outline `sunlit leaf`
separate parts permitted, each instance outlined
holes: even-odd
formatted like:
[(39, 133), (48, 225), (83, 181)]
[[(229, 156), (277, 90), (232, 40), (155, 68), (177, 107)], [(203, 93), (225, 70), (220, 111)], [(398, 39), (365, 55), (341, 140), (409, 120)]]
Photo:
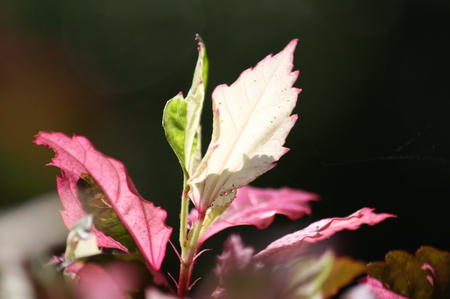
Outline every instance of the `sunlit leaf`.
[(308, 202), (319, 199), (316, 194), (284, 187), (280, 189), (264, 188), (259, 188), (248, 186), (244, 186), (237, 191), (237, 196), (231, 204), (225, 211), (209, 228), (203, 235), (199, 242), (201, 243), (211, 236), (226, 228), (241, 225), (254, 225), (259, 229), (263, 229), (269, 226), (273, 221), (276, 214), (281, 214), (285, 215), (292, 220), (296, 220), (311, 213), (311, 208)]
[[(243, 72), (236, 82), (230, 86), (224, 85), (217, 86), (212, 95), (214, 116), (212, 140), (204, 157), (195, 172), (187, 182), (191, 187), (189, 196), (201, 215), (205, 215), (208, 208), (213, 207), (227, 207), (234, 198), (235, 190), (247, 184), (263, 173), (274, 167), (277, 160), (289, 150), (283, 146), (286, 137), (298, 117), (291, 114), (296, 102), (300, 90), (292, 87), (298, 76), (298, 72), (292, 72), (293, 64), (293, 53), (298, 40), (292, 40), (284, 50), (274, 56), (270, 55), (264, 59), (253, 68)], [(212, 220), (219, 215), (211, 215)]]
[(199, 40), (198, 49), (199, 54), (191, 87), (185, 100), (181, 92), (166, 103), (163, 114), (163, 125), (168, 142), (174, 151), (187, 178), (194, 172), (200, 162), (201, 154), (200, 118), (205, 94), (205, 87), (207, 79), (208, 63), (205, 46), (199, 37), (196, 38)]
[[(57, 179), (59, 194), (65, 210), (61, 212), (64, 222), (69, 229), (75, 222), (84, 217), (89, 213), (94, 213), (95, 232), (97, 237), (99, 246), (104, 247), (117, 248), (132, 253), (135, 247), (155, 269), (159, 269), (165, 254), (166, 246), (172, 229), (165, 225), (167, 214), (164, 210), (141, 198), (128, 175), (124, 165), (116, 160), (105, 156), (96, 150), (86, 138), (79, 136), (69, 137), (61, 133), (50, 133), (40, 132), (34, 143), (48, 146), (55, 150), (56, 156), (49, 165), (61, 168), (62, 177)], [(86, 195), (79, 194), (79, 187), (78, 183), (81, 178), (93, 188), (88, 193), (88, 202), (82, 202)], [(124, 244), (120, 243), (127, 239), (127, 235), (131, 236), (135, 243), (131, 244)], [(110, 223), (110, 217), (122, 223)]]
[(330, 218), (321, 220), (313, 223), (304, 229), (291, 234), (289, 234), (273, 242), (263, 250), (256, 255), (255, 254), (255, 259), (265, 262), (276, 262), (280, 263), (291, 260), (305, 251), (309, 244), (323, 240), (333, 235), (337, 232), (345, 229), (350, 230), (356, 230), (363, 224), (374, 225), (390, 217), (395, 217), (395, 215), (383, 213), (379, 214), (373, 213), (374, 209), (368, 208), (364, 208), (347, 217), (341, 218)]

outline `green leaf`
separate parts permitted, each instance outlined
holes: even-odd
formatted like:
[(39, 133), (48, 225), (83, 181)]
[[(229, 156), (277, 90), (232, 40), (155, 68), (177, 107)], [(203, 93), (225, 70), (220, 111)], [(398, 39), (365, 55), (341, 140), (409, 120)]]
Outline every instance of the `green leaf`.
[(291, 264), (287, 266), (290, 273), (287, 283), (283, 292), (282, 298), (291, 299), (304, 299), (323, 298), (323, 284), (331, 273), (335, 257), (332, 251), (326, 251), (320, 258), (309, 258), (307, 259), (299, 258), (295, 260)]
[(198, 47), (199, 55), (199, 59), (198, 64), (199, 62), (201, 63), (197, 65), (200, 67), (202, 66), (201, 73), (204, 89), (205, 90), (206, 90), (208, 81), (209, 67), (209, 61), (207, 55), (205, 46), (203, 41), (199, 35), (197, 35), (195, 40), (198, 40), (198, 44), (199, 48)]
[(324, 282), (322, 288), (324, 298), (329, 298), (336, 294), (339, 290), (341, 288), (348, 285), (350, 283), (358, 276), (366, 272), (366, 263), (361, 261), (354, 260), (348, 257), (336, 257), (333, 264), (332, 269), (328, 276)]
[(430, 265), (434, 268), (435, 281), (436, 283), (435, 288), (435, 292), (439, 293), (440, 298), (450, 298), (450, 252), (440, 250), (430, 246), (423, 246), (417, 250), (416, 255), (419, 260), (424, 262)]
[(186, 172), (185, 149), (186, 132), (187, 120), (187, 102), (183, 98), (182, 94), (178, 94), (178, 95), (168, 101), (164, 109), (163, 116), (163, 125), (165, 132), (166, 138), (169, 144), (172, 148), (177, 157), (182, 168), (184, 172)]
[(376, 262), (368, 265), (368, 275), (381, 281), (384, 287), (394, 292), (409, 298), (422, 299), (449, 298), (450, 273), (450, 253), (427, 246), (423, 246), (417, 251), (415, 256), (403, 251), (394, 251), (387, 254), (385, 258), (385, 262)]
[(176, 155), (185, 174), (186, 180), (193, 173), (198, 166), (201, 160), (200, 127), (200, 120), (205, 94), (205, 88), (207, 80), (207, 73), (209, 64), (206, 55), (206, 50), (203, 43), (199, 37), (197, 37), (199, 54), (191, 87), (185, 100), (181, 93), (168, 101), (163, 112), (163, 125), (166, 137), (169, 143)]

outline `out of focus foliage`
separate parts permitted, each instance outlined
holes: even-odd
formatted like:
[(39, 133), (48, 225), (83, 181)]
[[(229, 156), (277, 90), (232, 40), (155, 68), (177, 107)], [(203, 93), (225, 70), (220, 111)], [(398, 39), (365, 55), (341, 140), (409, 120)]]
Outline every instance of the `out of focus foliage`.
[[(259, 61), (268, 53), (278, 51), (292, 38), (299, 38), (295, 64), (301, 72), (296, 86), (303, 88), (296, 111), (300, 119), (286, 143), (291, 150), (271, 173), (258, 180), (254, 184), (274, 187), (289, 186), (320, 194), (323, 198), (313, 209), (316, 219), (347, 214), (363, 205), (398, 215), (396, 222), (371, 228), (370, 235), (363, 229), (350, 236), (343, 233), (336, 251), (372, 261), (394, 247), (412, 251), (425, 243), (441, 248), (449, 248), (448, 240), (443, 240), (437, 227), (446, 227), (445, 212), (448, 208), (450, 106), (450, 4), (444, 1), (375, 1), (259, 0), (237, 1), (181, 0), (165, 1), (143, 0), (116, 1), (96, 0), (3, 0), (0, 4), (0, 200), (2, 205), (17, 203), (37, 194), (55, 189), (54, 178), (58, 170), (43, 166), (53, 155), (44, 148), (37, 148), (30, 143), (39, 130), (56, 131), (87, 136), (103, 152), (124, 162), (142, 196), (165, 208), (170, 215), (177, 215), (180, 186), (176, 183), (182, 175), (165, 139), (161, 124), (161, 113), (167, 100), (181, 90), (188, 90), (197, 54), (194, 38), (198, 32), (207, 43), (211, 68), (207, 96), (217, 84), (232, 82), (237, 74)], [(210, 135), (210, 118), (202, 120), (205, 139)], [(169, 226), (176, 226), (179, 218), (172, 216), (168, 220)], [(406, 237), (405, 231), (414, 232), (414, 238)], [(208, 99), (204, 110), (211, 109)]]

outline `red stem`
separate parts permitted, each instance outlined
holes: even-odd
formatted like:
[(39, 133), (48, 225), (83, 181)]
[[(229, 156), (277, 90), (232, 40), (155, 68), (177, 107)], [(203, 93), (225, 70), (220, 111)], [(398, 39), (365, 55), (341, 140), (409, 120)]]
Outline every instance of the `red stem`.
[(182, 246), (182, 250), (180, 264), (180, 270), (178, 286), (178, 298), (186, 298), (190, 290), (191, 284), (190, 285), (192, 275), (193, 267), (195, 262), (195, 258), (199, 248), (198, 240), (199, 240), (204, 217), (204, 215), (199, 215), (196, 222), (193, 226), (189, 232), (187, 241), (185, 245), (186, 246)]

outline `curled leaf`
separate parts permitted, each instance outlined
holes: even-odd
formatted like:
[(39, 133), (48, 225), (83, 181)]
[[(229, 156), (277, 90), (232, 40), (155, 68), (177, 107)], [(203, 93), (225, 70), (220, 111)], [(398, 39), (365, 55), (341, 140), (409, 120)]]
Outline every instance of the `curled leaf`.
[(347, 217), (341, 218), (329, 218), (318, 221), (301, 230), (291, 234), (289, 234), (273, 242), (262, 251), (255, 255), (255, 259), (259, 260), (263, 262), (282, 263), (291, 260), (306, 250), (308, 245), (325, 239), (333, 235), (337, 232), (345, 229), (350, 230), (355, 230), (359, 228), (361, 224), (365, 224), (374, 225), (390, 217), (395, 217), (395, 215), (383, 213), (379, 214), (373, 213), (374, 209), (368, 208), (364, 208)]
[[(45, 145), (55, 150), (56, 156), (49, 165), (61, 168), (62, 177), (57, 179), (59, 195), (65, 210), (61, 212), (65, 224), (69, 229), (77, 221), (93, 211), (94, 215), (95, 233), (100, 247), (118, 248), (125, 251), (140, 252), (155, 270), (159, 269), (165, 254), (166, 246), (172, 229), (166, 226), (165, 221), (167, 217), (166, 211), (141, 198), (128, 175), (123, 164), (98, 152), (88, 140), (81, 136), (75, 136), (71, 138), (61, 133), (51, 133), (41, 132), (36, 138), (35, 144)], [(79, 192), (79, 180), (84, 180), (92, 189), (88, 190), (86, 200)], [(103, 213), (106, 213), (104, 217), (97, 217)], [(111, 219), (118, 220), (111, 223)]]

